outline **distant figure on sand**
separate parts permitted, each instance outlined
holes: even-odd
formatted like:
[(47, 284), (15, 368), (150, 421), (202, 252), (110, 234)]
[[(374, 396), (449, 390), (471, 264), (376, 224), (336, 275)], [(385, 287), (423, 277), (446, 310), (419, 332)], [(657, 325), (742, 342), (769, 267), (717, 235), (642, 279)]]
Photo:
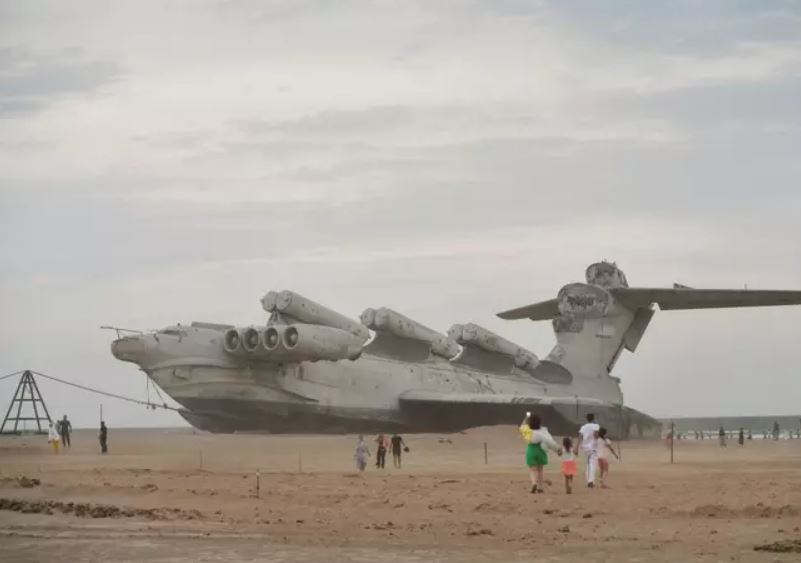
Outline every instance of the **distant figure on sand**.
[(564, 437), (562, 444), (563, 444), (562, 471), (565, 481), (566, 494), (572, 494), (572, 486), (574, 477), (577, 473), (577, 464), (575, 455), (573, 452), (573, 445), (570, 437)]
[(59, 450), (59, 444), (60, 438), (59, 434), (52, 421), (49, 424), (48, 441), (51, 445), (54, 453), (58, 454)]
[(602, 427), (596, 432), (596, 448), (598, 464), (600, 472), (600, 484), (602, 488), (608, 488), (606, 482), (609, 471), (609, 454), (611, 453), (616, 459), (620, 459), (613, 447), (611, 440), (607, 436), (607, 429)]
[(779, 424), (776, 420), (773, 425), (773, 439), (775, 440), (779, 440), (780, 434), (780, 428)]
[(67, 415), (64, 415), (62, 420), (58, 424), (58, 431), (64, 448), (71, 448), (70, 433), (71, 435), (72, 429), (71, 422), (68, 420)]
[(573, 453), (578, 455), (580, 448), (584, 455), (586, 464), (585, 473), (588, 487), (594, 487), (595, 475), (596, 454), (595, 449), (595, 433), (601, 428), (595, 421), (595, 417), (593, 413), (587, 413), (586, 418), (587, 422), (579, 430), (578, 441)]
[(394, 467), (400, 469), (401, 467), (401, 461), (402, 451), (410, 451), (406, 445), (401, 436), (394, 434), (390, 440), (392, 453), (393, 457)]
[(387, 446), (387, 439), (384, 434), (380, 434), (376, 440), (377, 446), (377, 450), (376, 467), (382, 469), (385, 467), (385, 462)]
[(726, 447), (726, 433), (722, 425), (719, 429), (719, 434), (718, 432), (719, 439), (719, 443), (720, 447)]
[(738, 443), (741, 448), (744, 444), (744, 440), (745, 436), (744, 433), (744, 429), (741, 427), (739, 430), (738, 439)]
[(100, 425), (99, 440), (101, 448), (101, 453), (106, 455), (107, 451), (107, 444), (108, 430), (106, 425), (104, 421), (101, 421)]
[(544, 466), (548, 464), (547, 448), (561, 455), (562, 451), (558, 445), (547, 430), (541, 426), (541, 419), (536, 415), (531, 415), (527, 413), (527, 415), (520, 427), (521, 434), (524, 434), (524, 427), (529, 427), (531, 434), (531, 438), (526, 450), (526, 463), (529, 468), (530, 477), (532, 485), (531, 493), (540, 493), (544, 492), (543, 485), (543, 474)]
[(365, 443), (363, 435), (359, 434), (358, 441), (355, 452), (355, 457), (357, 469), (361, 472), (364, 472), (370, 455), (369, 449), (366, 443)]

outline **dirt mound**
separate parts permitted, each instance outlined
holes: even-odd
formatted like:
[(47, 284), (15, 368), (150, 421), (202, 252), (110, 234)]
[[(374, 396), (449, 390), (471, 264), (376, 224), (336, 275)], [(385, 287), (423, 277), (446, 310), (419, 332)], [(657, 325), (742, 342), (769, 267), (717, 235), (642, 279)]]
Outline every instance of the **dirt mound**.
[(4, 477), (0, 478), (0, 483), (13, 483), (22, 488), (31, 488), (42, 485), (40, 479), (36, 478), (30, 478), (24, 475), (22, 475), (15, 477)]
[(154, 520), (161, 520), (178, 519), (191, 520), (202, 519), (202, 514), (195, 510), (183, 510), (175, 508), (158, 508), (150, 509), (128, 508), (100, 504), (53, 501), (37, 501), (17, 499), (0, 498), (0, 510), (6, 510), (27, 513), (53, 514), (57, 512), (65, 514), (71, 514), (77, 517), (94, 518), (130, 518), (139, 517)]
[(759, 503), (755, 505), (747, 505), (741, 508), (734, 508), (719, 504), (713, 504), (701, 505), (696, 507), (690, 511), (690, 515), (698, 517), (719, 518), (733, 518), (737, 517), (754, 518), (775, 518), (787, 516), (798, 516), (801, 512), (798, 508), (787, 504), (778, 507), (770, 506)]
[(508, 502), (486, 502), (478, 504), (474, 507), (474, 511), (478, 513), (501, 514), (513, 514), (518, 508), (514, 503)]
[(24, 475), (17, 478), (17, 482), (21, 488), (32, 488), (40, 485), (41, 483), (40, 479), (36, 478), (30, 478)]
[(801, 553), (801, 540), (786, 540), (753, 547), (755, 551), (763, 551), (777, 553)]

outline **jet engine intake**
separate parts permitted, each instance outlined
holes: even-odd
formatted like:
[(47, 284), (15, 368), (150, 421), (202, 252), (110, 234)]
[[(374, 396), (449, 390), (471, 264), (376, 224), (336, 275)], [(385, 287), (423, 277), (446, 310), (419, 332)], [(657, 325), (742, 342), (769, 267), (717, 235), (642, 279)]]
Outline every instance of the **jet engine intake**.
[(243, 331), (241, 342), (243, 347), (247, 352), (252, 353), (256, 351), (259, 347), (261, 341), (261, 337), (258, 329), (251, 327)]
[(224, 333), (223, 342), (223, 347), (226, 352), (237, 357), (248, 357), (248, 350), (244, 347), (245, 336), (245, 332), (250, 329), (238, 328), (231, 328)]
[(269, 326), (263, 331), (261, 344), (266, 350), (271, 351), (276, 350), (280, 344), (281, 340), (281, 332), (279, 331), (279, 327)]
[(350, 333), (360, 338), (363, 344), (369, 337), (369, 332), (365, 326), (337, 312), (323, 306), (292, 291), (286, 290), (278, 292), (271, 291), (266, 294), (262, 300), (264, 310), (272, 314), (277, 313), (285, 317), (312, 325), (319, 325), (339, 329)]
[(429, 344), (431, 353), (449, 359), (455, 357), (460, 351), (458, 344), (453, 340), (389, 308), (381, 308), (377, 309), (367, 308), (359, 318), (365, 326), (378, 332), (388, 332), (399, 338), (413, 340)]

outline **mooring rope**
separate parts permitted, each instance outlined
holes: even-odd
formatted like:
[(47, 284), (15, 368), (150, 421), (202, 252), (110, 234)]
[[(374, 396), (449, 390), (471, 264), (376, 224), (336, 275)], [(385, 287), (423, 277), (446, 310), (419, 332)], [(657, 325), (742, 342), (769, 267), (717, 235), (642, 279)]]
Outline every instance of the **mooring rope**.
[[(153, 409), (158, 408), (180, 412), (186, 409), (173, 407), (168, 405), (164, 401), (161, 405), (149, 401), (145, 401), (105, 391), (64, 380), (56, 377), (32, 370), (30, 370), (33, 374), (56, 382), (86, 391), (113, 398), (146, 406)], [(22, 373), (22, 370), (13, 374), (0, 378), (1, 379)]]
[(15, 372), (2, 376), (0, 376), (0, 380), (3, 380), (12, 377), (16, 375), (22, 374), (24, 371), (25, 370), (21, 370), (16, 372)]

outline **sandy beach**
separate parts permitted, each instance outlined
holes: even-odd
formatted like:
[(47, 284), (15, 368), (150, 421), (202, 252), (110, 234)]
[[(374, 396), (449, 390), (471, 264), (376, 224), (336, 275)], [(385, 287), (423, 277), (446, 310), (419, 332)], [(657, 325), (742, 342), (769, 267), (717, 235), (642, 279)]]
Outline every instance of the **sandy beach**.
[(714, 441), (678, 442), (673, 466), (663, 443), (636, 441), (622, 443), (622, 462), (613, 463), (608, 491), (577, 486), (574, 495), (565, 495), (555, 456), (546, 473), (552, 484), (543, 495), (530, 495), (521, 442), (513, 427), (480, 428), (462, 434), (406, 436), (410, 449), (401, 469), (369, 467), (363, 476), (354, 471), (353, 457), (354, 437), (211, 435), (186, 429), (110, 430), (110, 454), (101, 457), (95, 431), (77, 430), (72, 449), (54, 456), (43, 436), (0, 437), (0, 560), (15, 562), (65, 560), (114, 561), (339, 561), (529, 561), (535, 559), (559, 561), (797, 561), (801, 547), (801, 441), (749, 441), (742, 448), (731, 442), (724, 450)]

